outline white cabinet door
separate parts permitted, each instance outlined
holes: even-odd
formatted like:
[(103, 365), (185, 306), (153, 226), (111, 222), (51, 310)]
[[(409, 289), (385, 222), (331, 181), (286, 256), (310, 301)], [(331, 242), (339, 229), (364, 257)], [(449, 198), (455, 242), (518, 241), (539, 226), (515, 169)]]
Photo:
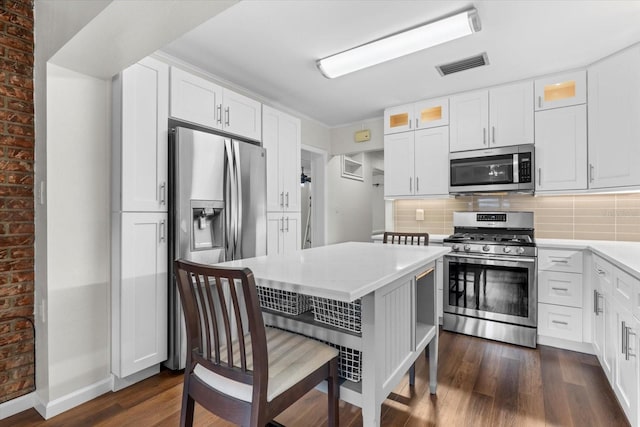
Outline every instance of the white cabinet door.
[(385, 109), (384, 114), (384, 133), (385, 135), (413, 130), (413, 103)]
[(535, 80), (535, 107), (536, 111), (582, 104), (586, 103), (587, 98), (586, 91), (586, 71), (580, 71), (560, 74)]
[(114, 303), (114, 316), (118, 316), (116, 323), (119, 327), (113, 330), (114, 335), (119, 335), (119, 354), (114, 354), (120, 361), (113, 366), (119, 367), (114, 373), (122, 378), (162, 362), (167, 359), (167, 300), (167, 213), (121, 213), (120, 266), (120, 276), (113, 279), (119, 282)]
[(636, 421), (638, 401), (638, 357), (640, 354), (638, 351), (638, 344), (639, 322), (635, 320), (629, 311), (619, 306), (614, 302), (614, 308), (616, 323), (615, 335), (617, 336), (616, 355), (616, 364), (614, 370), (614, 377), (613, 388), (617, 398), (628, 419), (634, 426)]
[(263, 106), (263, 146), (267, 151), (267, 211), (286, 211), (295, 212), (300, 211), (301, 133), (300, 120), (294, 117), (267, 106)]
[(301, 238), (300, 232), (301, 228), (300, 213), (284, 213), (286, 214), (272, 212), (267, 214), (267, 255), (290, 253), (301, 249)]
[(416, 125), (414, 130), (444, 126), (449, 125), (449, 102), (448, 98), (438, 98), (415, 103), (413, 107)]
[(580, 342), (582, 342), (582, 308), (569, 307), (551, 304), (538, 303), (538, 331), (539, 335)]
[(121, 105), (114, 105), (115, 118), (120, 124), (120, 135), (116, 135), (116, 154), (114, 161), (116, 170), (121, 169), (114, 180), (114, 192), (120, 192), (120, 198), (114, 197), (114, 210), (135, 211), (167, 211), (168, 139), (168, 97), (169, 69), (166, 64), (151, 58), (146, 58), (123, 71), (118, 81), (120, 93), (116, 94), (116, 101)]
[(537, 192), (561, 190), (575, 190), (587, 188), (587, 117), (585, 104), (571, 107), (560, 108), (537, 112), (535, 127), (536, 136), (535, 147), (536, 165), (538, 166), (536, 188)]
[(227, 89), (223, 89), (223, 129), (227, 132), (245, 137), (254, 140), (261, 141), (262, 127), (261, 123), (262, 119), (261, 103), (257, 101)]
[(615, 347), (614, 336), (615, 324), (611, 307), (611, 294), (613, 279), (613, 266), (599, 257), (594, 255), (592, 264), (592, 280), (594, 291), (592, 298), (593, 306), (592, 322), (593, 326), (592, 333), (592, 341), (595, 352), (606, 375), (610, 382), (613, 382), (613, 368), (615, 361)]
[[(449, 171), (449, 164), (448, 160), (449, 148), (449, 127), (447, 126), (433, 128), (420, 130), (415, 132), (414, 150), (415, 188), (415, 194), (420, 195), (448, 195)], [(385, 177), (389, 173), (385, 168)]]
[(207, 80), (191, 74), (173, 66), (171, 69), (171, 89), (170, 114), (174, 118), (209, 127), (218, 129), (222, 128), (222, 88), (219, 86)]
[(301, 249), (301, 236), (300, 232), (301, 228), (301, 217), (300, 213), (285, 213), (284, 218), (283, 245), (282, 245), (284, 253), (289, 253), (297, 251)]
[(488, 96), (488, 91), (484, 90), (454, 96), (450, 98), (450, 148), (451, 152), (479, 149), (488, 147), (488, 117), (489, 113)]
[(395, 134), (384, 136), (384, 192), (385, 196), (393, 196), (410, 195), (414, 194), (414, 136), (414, 131)]
[(489, 146), (498, 147), (534, 143), (534, 119), (533, 96), (533, 82), (528, 82), (507, 85), (491, 89), (489, 93)]
[(640, 78), (640, 46), (635, 46), (622, 52), (607, 58), (589, 68), (589, 103), (588, 108), (589, 138), (590, 188), (602, 188), (640, 185), (640, 120)]

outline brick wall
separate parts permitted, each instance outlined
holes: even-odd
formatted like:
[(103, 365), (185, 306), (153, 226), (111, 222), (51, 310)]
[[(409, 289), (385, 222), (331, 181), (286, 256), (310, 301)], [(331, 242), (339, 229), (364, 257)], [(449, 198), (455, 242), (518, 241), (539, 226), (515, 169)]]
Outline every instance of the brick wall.
[(34, 95), (33, 79), (34, 35), (33, 0), (0, 0), (0, 403), (33, 391), (35, 387), (34, 374), (35, 369), (33, 353), (34, 347), (33, 331), (30, 321), (33, 317), (34, 291)]

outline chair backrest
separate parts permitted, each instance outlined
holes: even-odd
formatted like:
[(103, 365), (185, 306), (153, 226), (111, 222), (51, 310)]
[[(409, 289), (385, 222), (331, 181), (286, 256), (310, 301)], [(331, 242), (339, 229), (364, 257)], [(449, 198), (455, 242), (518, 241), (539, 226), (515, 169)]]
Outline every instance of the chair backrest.
[[(180, 296), (185, 318), (187, 334), (187, 372), (197, 364), (232, 380), (253, 385), (253, 397), (266, 396), (268, 373), (266, 335), (253, 274), (248, 268), (238, 269), (208, 266), (178, 259), (175, 263), (175, 269)], [(251, 357), (248, 361), (247, 354)]]
[(425, 246), (429, 244), (429, 233), (412, 233), (390, 232), (384, 232), (383, 239), (383, 243), (399, 244), (414, 245), (425, 245)]

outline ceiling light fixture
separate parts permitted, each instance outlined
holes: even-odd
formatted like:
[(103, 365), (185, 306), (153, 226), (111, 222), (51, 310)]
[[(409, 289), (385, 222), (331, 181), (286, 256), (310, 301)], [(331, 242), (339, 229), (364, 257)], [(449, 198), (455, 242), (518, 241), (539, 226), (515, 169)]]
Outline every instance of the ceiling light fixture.
[(459, 38), (469, 35), (482, 29), (476, 8), (461, 13), (398, 33), (322, 59), (317, 61), (317, 66), (325, 77), (334, 78), (403, 56)]

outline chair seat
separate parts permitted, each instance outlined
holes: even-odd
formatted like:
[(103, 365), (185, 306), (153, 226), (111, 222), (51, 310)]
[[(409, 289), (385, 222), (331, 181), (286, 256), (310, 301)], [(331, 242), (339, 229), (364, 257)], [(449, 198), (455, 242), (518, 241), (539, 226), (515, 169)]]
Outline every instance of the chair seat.
[[(267, 400), (269, 402), (339, 354), (338, 350), (320, 342), (282, 330), (265, 327), (268, 355), (268, 377)], [(238, 382), (217, 374), (197, 363), (193, 373), (208, 386), (228, 395), (246, 402), (252, 402), (252, 386)], [(247, 346), (247, 361), (248, 369), (252, 370), (253, 361), (251, 343), (251, 339), (245, 339)], [(234, 352), (238, 351), (237, 341), (233, 343)], [(239, 360), (235, 356), (233, 360)]]

